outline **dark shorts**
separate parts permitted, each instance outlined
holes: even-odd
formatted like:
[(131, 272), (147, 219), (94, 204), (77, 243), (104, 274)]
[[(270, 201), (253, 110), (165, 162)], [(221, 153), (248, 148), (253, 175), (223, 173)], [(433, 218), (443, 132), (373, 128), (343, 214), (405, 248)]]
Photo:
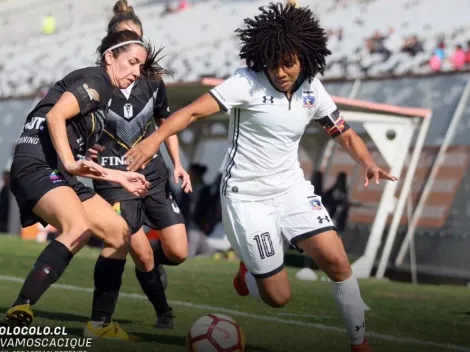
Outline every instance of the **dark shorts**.
[(184, 224), (184, 219), (176, 202), (167, 185), (165, 188), (158, 192), (139, 199), (132, 199), (119, 201), (112, 203), (114, 210), (125, 219), (133, 235), (135, 233), (144, 225), (156, 230), (160, 230), (178, 224)]
[(33, 209), (39, 200), (47, 193), (53, 189), (62, 186), (71, 187), (79, 197), (82, 202), (91, 198), (97, 193), (91, 188), (86, 186), (82, 183), (74, 176), (59, 170), (58, 165), (51, 165), (44, 161), (31, 157), (20, 156), (14, 158), (11, 168), (11, 190), (15, 197), (19, 207), (21, 224), (23, 228), (39, 222), (45, 226), (46, 222), (33, 213)]

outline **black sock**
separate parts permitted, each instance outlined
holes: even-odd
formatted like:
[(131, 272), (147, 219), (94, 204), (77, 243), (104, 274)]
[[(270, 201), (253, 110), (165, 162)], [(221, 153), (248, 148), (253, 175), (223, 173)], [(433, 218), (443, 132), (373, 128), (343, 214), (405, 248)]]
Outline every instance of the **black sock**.
[(181, 264), (182, 263), (177, 263), (170, 260), (165, 254), (161, 245), (161, 241), (158, 241), (153, 245), (154, 259), (155, 266), (158, 266), (159, 264), (163, 265), (174, 266)]
[(59, 279), (67, 267), (73, 257), (72, 252), (63, 244), (54, 240), (48, 244), (39, 256), (33, 268), (27, 277), (24, 283), (19, 295), (13, 305), (29, 304), (34, 305), (48, 288)]
[(170, 310), (167, 301), (163, 286), (157, 271), (155, 268), (148, 272), (144, 272), (140, 271), (136, 268), (136, 276), (140, 284), (143, 291), (146, 295), (154, 307), (157, 315), (165, 314)]
[(116, 259), (99, 256), (95, 266), (94, 275), (94, 282), (95, 288), (93, 296), (92, 314), (91, 319), (93, 321), (100, 321), (104, 323), (111, 323), (112, 317), (117, 301), (122, 280), (122, 276), (125, 266), (126, 260)]

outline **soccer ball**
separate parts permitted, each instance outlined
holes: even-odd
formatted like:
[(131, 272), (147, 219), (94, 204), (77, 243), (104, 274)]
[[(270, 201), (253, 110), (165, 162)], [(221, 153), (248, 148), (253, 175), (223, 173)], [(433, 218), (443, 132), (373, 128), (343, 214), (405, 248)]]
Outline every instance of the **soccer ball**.
[(194, 352), (243, 352), (245, 347), (244, 335), (239, 325), (231, 318), (225, 315), (219, 314), (210, 314), (201, 317), (195, 322), (189, 330), (187, 336), (187, 344), (186, 342), (187, 351)]

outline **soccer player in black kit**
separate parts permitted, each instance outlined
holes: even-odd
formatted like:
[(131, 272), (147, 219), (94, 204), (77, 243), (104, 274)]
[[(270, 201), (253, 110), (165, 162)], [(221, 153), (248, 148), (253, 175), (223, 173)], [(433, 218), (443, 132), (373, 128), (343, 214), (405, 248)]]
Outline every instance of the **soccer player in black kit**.
[[(162, 265), (177, 265), (184, 261), (188, 252), (186, 231), (183, 217), (169, 189), (168, 172), (161, 154), (156, 154), (149, 164), (141, 172), (152, 185), (145, 197), (137, 197), (129, 193), (119, 185), (103, 180), (94, 180), (94, 190), (110, 203), (118, 214), (126, 220), (132, 233), (130, 253), (136, 265), (135, 272), (142, 289), (154, 307), (157, 315), (157, 328), (167, 329), (173, 327), (173, 313), (167, 302), (163, 286), (157, 268)], [(152, 133), (157, 125), (170, 115), (164, 82), (160, 79), (144, 79), (137, 80), (126, 89), (115, 90), (109, 109), (107, 123), (103, 134), (94, 152), (101, 166), (121, 170), (127, 169), (123, 159), (124, 154), (137, 143)], [(110, 324), (119, 292), (103, 292), (100, 287), (101, 283), (95, 275), (95, 287), (91, 320), (85, 325), (84, 336), (91, 337), (103, 336), (109, 330), (113, 328)], [(142, 24), (127, 1), (119, 0), (114, 7), (114, 15), (108, 26), (108, 33), (125, 30), (132, 30), (142, 37)], [(175, 168), (175, 179), (182, 178), (183, 191), (191, 191), (189, 176), (181, 166), (177, 135), (167, 138), (166, 143)], [(144, 224), (160, 232), (161, 245), (157, 246), (154, 253), (149, 241), (142, 227)], [(126, 336), (117, 336), (121, 338), (127, 340)]]
[[(87, 149), (98, 141), (106, 123), (106, 112), (114, 88), (126, 88), (136, 80), (142, 72), (152, 73), (154, 52), (133, 30), (108, 34), (102, 41), (98, 51), (99, 55), (98, 66), (85, 68), (72, 72), (54, 85), (28, 116), (22, 132), (18, 140), (11, 169), (11, 188), (19, 206), (22, 226), (26, 227), (39, 221), (44, 224), (50, 224), (60, 230), (60, 235), (43, 250), (26, 279), (16, 300), (3, 317), (3, 323), (10, 325), (30, 325), (33, 320), (33, 312), (31, 308), (51, 285), (59, 279), (76, 253), (85, 245), (92, 234), (102, 239), (105, 244), (100, 257), (101, 263), (95, 275), (104, 278), (107, 290), (113, 290), (121, 285), (121, 277), (127, 253), (127, 244), (130, 239), (129, 227), (107, 202), (90, 188), (78, 181), (77, 176), (116, 182), (134, 195), (142, 195), (147, 192), (149, 184), (141, 174), (103, 168), (98, 164), (84, 158)], [(116, 323), (116, 330), (120, 330)]]

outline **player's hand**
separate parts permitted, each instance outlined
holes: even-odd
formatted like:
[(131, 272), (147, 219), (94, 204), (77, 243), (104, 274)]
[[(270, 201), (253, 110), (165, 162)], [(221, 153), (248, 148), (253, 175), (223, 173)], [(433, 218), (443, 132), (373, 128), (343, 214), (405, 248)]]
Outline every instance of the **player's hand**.
[(377, 185), (378, 183), (379, 185), (379, 180), (382, 179), (393, 181), (399, 180), (398, 179), (398, 178), (389, 174), (379, 167), (380, 166), (374, 165), (370, 165), (365, 168), (364, 175), (365, 180), (364, 187), (368, 187), (370, 179), (375, 179)]
[(95, 160), (99, 157), (98, 156), (99, 153), (104, 151), (105, 149), (105, 147), (100, 145), (101, 144), (96, 144), (89, 148), (85, 156), (85, 159), (90, 160)]
[(74, 175), (84, 177), (90, 178), (97, 177), (103, 177), (107, 175), (107, 170), (95, 162), (90, 160), (82, 159), (83, 160), (71, 162), (66, 165), (64, 165), (67, 172)]
[(150, 187), (150, 183), (146, 180), (144, 175), (134, 172), (120, 172), (119, 176), (118, 181), (122, 186), (124, 188), (129, 192), (136, 196), (144, 196), (148, 191)]
[(174, 174), (174, 181), (176, 184), (180, 184), (179, 183), (180, 178), (182, 180), (181, 187), (185, 193), (193, 192), (192, 191), (192, 187), (190, 178), (189, 174), (185, 171), (181, 164), (178, 164), (174, 166), (173, 176)]
[(155, 154), (158, 150), (160, 145), (155, 143), (151, 138), (146, 138), (135, 146), (130, 150), (126, 153), (124, 157), (127, 164), (127, 170), (132, 171), (136, 171), (140, 168), (144, 169), (148, 162), (153, 158)]

